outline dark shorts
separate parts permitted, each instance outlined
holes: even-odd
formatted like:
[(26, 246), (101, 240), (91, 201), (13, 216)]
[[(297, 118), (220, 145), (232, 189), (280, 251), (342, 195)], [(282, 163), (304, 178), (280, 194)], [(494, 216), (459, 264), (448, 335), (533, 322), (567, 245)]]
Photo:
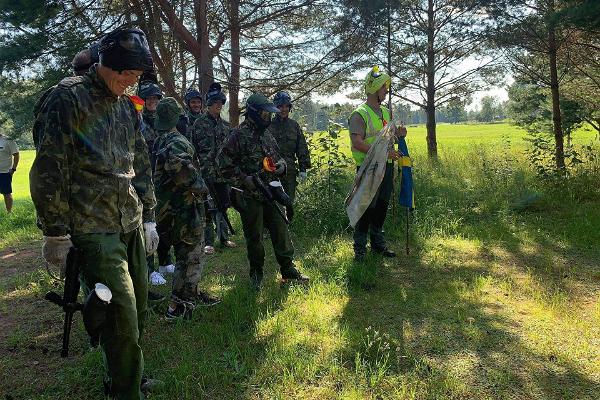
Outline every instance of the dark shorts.
[(12, 174), (10, 173), (0, 173), (0, 193), (3, 194), (11, 194), (12, 192)]

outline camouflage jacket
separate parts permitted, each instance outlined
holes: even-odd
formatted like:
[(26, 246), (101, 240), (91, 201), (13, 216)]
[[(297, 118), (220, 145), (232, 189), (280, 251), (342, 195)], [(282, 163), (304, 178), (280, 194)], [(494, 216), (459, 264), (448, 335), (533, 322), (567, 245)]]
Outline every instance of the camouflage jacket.
[[(277, 178), (274, 174), (264, 171), (263, 166), (263, 159), (268, 156), (276, 162), (282, 159), (276, 142), (272, 135), (266, 131), (261, 131), (250, 121), (246, 120), (238, 127), (232, 130), (223, 143), (217, 154), (216, 163), (223, 178), (230, 184), (239, 188), (243, 188), (243, 182), (246, 176), (258, 173), (265, 183)], [(260, 199), (261, 195), (254, 189), (251, 193), (245, 192), (248, 196)]]
[(195, 152), (192, 144), (178, 131), (159, 131), (159, 137), (155, 143), (155, 170), (154, 177), (158, 205), (157, 210), (157, 222), (159, 232), (168, 232), (173, 243), (181, 241), (191, 244), (201, 239), (204, 225), (204, 209), (201, 196), (192, 194), (192, 190), (197, 191), (205, 189), (205, 184), (197, 167), (194, 162), (195, 158)]
[(222, 179), (216, 166), (216, 157), (219, 146), (223, 143), (230, 130), (230, 124), (221, 118), (217, 119), (208, 114), (204, 114), (196, 119), (192, 131), (192, 142), (195, 148), (198, 159), (201, 165), (202, 176), (206, 179), (210, 179), (216, 182), (221, 182)]
[(206, 186), (200, 172), (195, 162), (195, 151), (193, 146), (182, 134), (177, 131), (170, 131), (166, 132), (159, 132), (160, 136), (155, 143), (155, 155), (156, 159), (154, 175), (157, 197), (160, 203), (161, 198), (178, 197), (185, 197), (191, 199), (190, 190), (200, 190)]
[(268, 128), (268, 132), (274, 137), (279, 147), (281, 155), (286, 161), (288, 169), (287, 174), (296, 176), (296, 161), (298, 161), (298, 171), (305, 171), (311, 167), (310, 155), (304, 135), (299, 125), (295, 120), (288, 118), (284, 120), (277, 114)]
[(147, 147), (140, 130), (140, 119), (130, 99), (126, 96), (115, 97), (93, 67), (85, 76), (64, 78), (47, 97), (39, 109), (34, 124), (34, 135), (37, 139), (37, 153), (30, 172), (30, 191), (38, 216), (38, 224), (45, 235), (54, 236), (67, 234), (128, 232), (138, 227), (142, 222), (154, 221), (155, 198)]
[(145, 107), (142, 113), (142, 118), (141, 131), (147, 145), (151, 162), (153, 158), (152, 151), (154, 147), (154, 143), (158, 137), (158, 133), (154, 127), (154, 123), (156, 116), (156, 112), (150, 112)]

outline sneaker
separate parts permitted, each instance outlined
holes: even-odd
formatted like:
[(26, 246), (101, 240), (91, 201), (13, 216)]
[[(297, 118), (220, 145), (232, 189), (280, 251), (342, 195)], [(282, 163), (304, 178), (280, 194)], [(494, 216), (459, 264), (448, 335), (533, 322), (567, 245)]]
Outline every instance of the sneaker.
[(213, 306), (221, 302), (221, 299), (215, 296), (213, 296), (203, 291), (198, 291), (198, 293), (196, 296), (196, 305), (210, 307), (208, 306)]
[(225, 240), (227, 241), (222, 242), (222, 244), (224, 247), (233, 248), (237, 247), (237, 244), (234, 242), (230, 240)]
[(165, 319), (168, 321), (172, 321), (178, 319), (187, 320), (191, 320), (194, 307), (193, 303), (188, 301), (178, 300), (177, 307), (173, 310), (168, 306), (165, 315)]
[(373, 252), (381, 255), (385, 257), (392, 258), (396, 257), (396, 253), (388, 248), (386, 246), (385, 248), (379, 249), (372, 249)]
[(205, 246), (204, 249), (204, 253), (210, 255), (211, 255), (215, 253), (215, 248), (212, 246)]
[(164, 266), (159, 266), (159, 273), (163, 275), (163, 276), (167, 274), (173, 274), (175, 270), (175, 265), (171, 264)]
[(282, 282), (285, 283), (290, 283), (294, 282), (303, 284), (307, 284), (309, 281), (309, 277), (303, 274), (294, 267), (292, 267), (288, 269), (281, 272), (282, 276)]
[(155, 286), (158, 286), (166, 284), (167, 282), (166, 280), (160, 272), (155, 271), (151, 273), (150, 278), (150, 283)]
[(151, 291), (148, 291), (148, 300), (152, 302), (159, 302), (164, 300), (165, 298), (165, 296), (159, 293)]
[(162, 380), (148, 378), (146, 377), (142, 377), (140, 388), (140, 390), (144, 395), (148, 395), (150, 393), (156, 393), (161, 391), (165, 388), (165, 384)]

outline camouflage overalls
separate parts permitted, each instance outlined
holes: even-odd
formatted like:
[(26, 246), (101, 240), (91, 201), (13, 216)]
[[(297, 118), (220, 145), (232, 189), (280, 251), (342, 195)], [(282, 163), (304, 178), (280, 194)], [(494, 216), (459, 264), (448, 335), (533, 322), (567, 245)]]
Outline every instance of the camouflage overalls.
[(37, 213), (39, 226), (45, 236), (60, 236), (70, 234), (73, 244), (79, 251), (80, 277), (85, 289), (90, 291), (98, 281), (112, 290), (111, 311), (99, 339), (103, 350), (110, 390), (118, 399), (141, 399), (140, 384), (143, 367), (143, 356), (139, 342), (147, 312), (147, 292), (148, 278), (142, 222), (154, 222), (155, 198), (147, 147), (140, 131), (140, 119), (130, 99), (126, 96), (116, 97), (99, 76), (94, 66), (85, 76), (64, 78), (39, 107), (34, 124), (34, 136), (37, 142), (37, 153), (30, 172), (30, 190)]
[(205, 261), (202, 255), (204, 220), (204, 210), (201, 196), (191, 193), (207, 189), (198, 168), (194, 161), (195, 153), (193, 146), (183, 135), (176, 131), (161, 132), (156, 145), (154, 181), (156, 186), (157, 206), (157, 228), (161, 241), (165, 240), (173, 245), (176, 258), (176, 266), (173, 284), (173, 293), (174, 299), (193, 301), (197, 294), (197, 286), (200, 279)]
[[(280, 266), (280, 270), (283, 276), (290, 270), (294, 269), (293, 259), (294, 249), (286, 223), (275, 208), (277, 205), (267, 203), (259, 193), (255, 190), (246, 190), (242, 193), (234, 190), (235, 196), (232, 200), (234, 205), (240, 213), (247, 246), (247, 255), (250, 266), (250, 274), (253, 279), (262, 278), (265, 253), (263, 243), (263, 226), (269, 230), (276, 258)], [(219, 152), (217, 158), (217, 165), (222, 175), (233, 187), (242, 188), (244, 179), (247, 175), (258, 174), (266, 184), (276, 178), (272, 173), (268, 173), (263, 170), (263, 158), (269, 156), (273, 158), (275, 162), (280, 159), (275, 139), (267, 132), (259, 130), (251, 121), (246, 120), (237, 128), (231, 131)]]

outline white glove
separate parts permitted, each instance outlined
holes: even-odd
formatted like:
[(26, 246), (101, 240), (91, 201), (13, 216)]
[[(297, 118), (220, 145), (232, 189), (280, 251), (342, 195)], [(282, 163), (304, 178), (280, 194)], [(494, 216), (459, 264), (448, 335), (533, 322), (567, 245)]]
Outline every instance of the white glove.
[(304, 183), (306, 181), (307, 177), (307, 172), (305, 171), (300, 171), (299, 174), (299, 178), (301, 183)]
[(156, 222), (147, 222), (143, 224), (144, 229), (145, 243), (146, 253), (149, 255), (154, 253), (157, 249), (159, 242), (159, 236), (156, 229)]
[(60, 268), (60, 277), (64, 278), (66, 266), (66, 261), (69, 250), (73, 247), (72, 241), (70, 239), (70, 235), (63, 236), (44, 236), (43, 239), (42, 254), (44, 259), (50, 264)]
[(167, 282), (163, 275), (159, 272), (153, 271), (155, 272), (152, 272), (149, 278), (151, 284), (155, 286), (158, 286), (166, 284)]
[(282, 159), (280, 159), (276, 164), (276, 168), (274, 172), (277, 175), (282, 175), (285, 173), (286, 169), (286, 164), (284, 160)]

